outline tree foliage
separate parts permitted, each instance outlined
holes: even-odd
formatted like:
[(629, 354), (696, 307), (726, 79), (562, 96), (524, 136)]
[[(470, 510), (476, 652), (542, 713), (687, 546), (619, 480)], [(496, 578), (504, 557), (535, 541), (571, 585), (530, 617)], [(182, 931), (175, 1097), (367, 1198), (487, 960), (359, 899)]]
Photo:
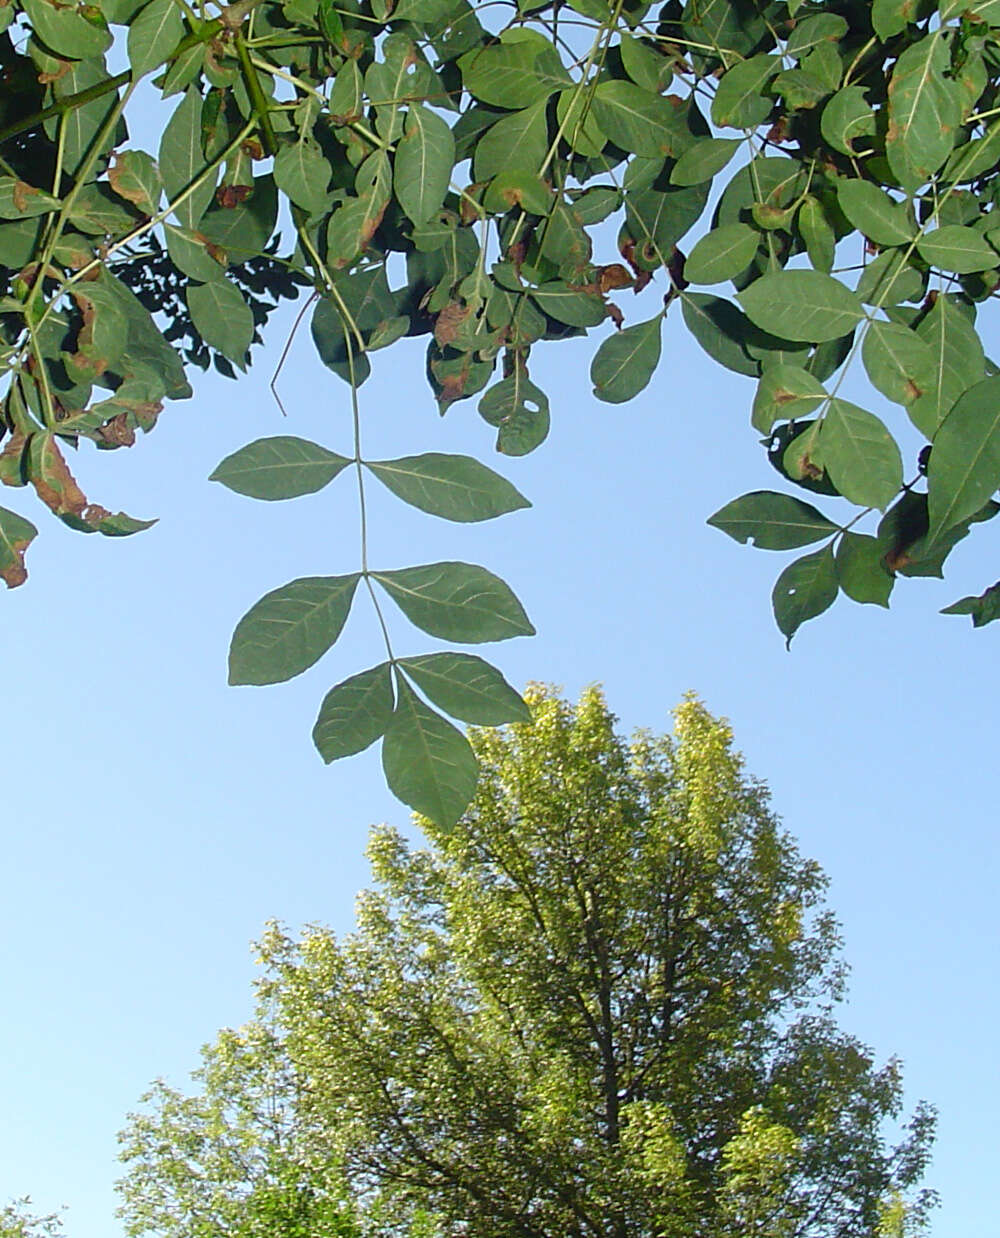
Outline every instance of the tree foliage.
[[(160, 1086), (123, 1135), (125, 1216), (130, 1234), (191, 1235), (193, 1218), (212, 1215), (212, 1235), (241, 1234), (240, 1210), (270, 1172), (294, 1157), (306, 1185), (316, 1166), (337, 1165), (363, 1235), (465, 1235), (469, 1238), (856, 1238), (917, 1232), (933, 1196), (915, 1190), (928, 1155), (934, 1116), (921, 1105), (899, 1145), (887, 1146), (884, 1128), (901, 1110), (899, 1063), (876, 1066), (870, 1051), (835, 1026), (831, 1012), (843, 980), (835, 921), (823, 905), (824, 876), (797, 851), (769, 810), (766, 788), (745, 774), (727, 726), (690, 699), (677, 710), (675, 737), (620, 738), (600, 693), (588, 690), (576, 708), (537, 688), (528, 694), (535, 724), (472, 733), (483, 773), (470, 808), (450, 833), (421, 820), (432, 845), (416, 851), (387, 826), (374, 831), (369, 846), (377, 887), (360, 898), (357, 931), (340, 940), (318, 927), (296, 940), (274, 925), (262, 942), (261, 1018), (239, 1034), (225, 1033), (207, 1055), (202, 1094), (189, 1098)], [(281, 1082), (279, 1142), (259, 1084), (262, 1053)]]
[[(898, 577), (940, 575), (951, 547), (1000, 509), (1000, 379), (976, 331), (977, 314), (1000, 285), (996, 171), (1000, 149), (1000, 7), (992, 0), (501, 0), (250, 0), (190, 7), (186, 0), (10, 0), (0, 7), (0, 278), (0, 361), (10, 382), (2, 402), (0, 481), (31, 488), (55, 514), (79, 531), (130, 536), (150, 523), (91, 502), (66, 465), (66, 444), (117, 449), (152, 429), (165, 401), (190, 395), (186, 367), (242, 370), (277, 299), (308, 291), (312, 337), (324, 363), (351, 386), (353, 441), (320, 446), (289, 435), (254, 442), (221, 464), (214, 479), (245, 495), (269, 501), (313, 494), (344, 472), (359, 488), (378, 482), (421, 511), (455, 521), (485, 521), (528, 504), (509, 481), (472, 458), (434, 453), (376, 462), (363, 455), (360, 391), (378, 352), (409, 336), (427, 338), (427, 379), (441, 410), (474, 396), (501, 453), (514, 458), (538, 447), (547, 435), (551, 405), (529, 372), (535, 344), (599, 332), (591, 373), (598, 400), (627, 402), (655, 375), (664, 327), (680, 321), (715, 362), (756, 382), (750, 418), (782, 480), (811, 494), (754, 491), (729, 502), (710, 522), (740, 541), (779, 551), (807, 549), (780, 572), (773, 594), (775, 620), (787, 639), (840, 596), (884, 607)], [(328, 761), (381, 740), (389, 784), (407, 803), (442, 823), (454, 822), (471, 797), (477, 770), (466, 740), (448, 719), (504, 724), (524, 713), (499, 671), (466, 654), (446, 653), (422, 672), (393, 654), (390, 601), (421, 631), (459, 645), (505, 639), (534, 631), (512, 589), (483, 566), (449, 561), (405, 567), (380, 563), (362, 522), (360, 554), (339, 576), (297, 579), (268, 593), (237, 626), (229, 665), (233, 683), (274, 683), (306, 670), (334, 643), (358, 595), (371, 601), (386, 644), (386, 661), (331, 688), (316, 725), (317, 746)], [(141, 82), (162, 98), (162, 136), (155, 152), (130, 143), (126, 117)], [(34, 524), (0, 508), (0, 576), (20, 585)], [(1000, 584), (948, 607), (984, 625), (1000, 614)], [(893, 424), (842, 394), (846, 374), (870, 383), (870, 399), (897, 406)]]

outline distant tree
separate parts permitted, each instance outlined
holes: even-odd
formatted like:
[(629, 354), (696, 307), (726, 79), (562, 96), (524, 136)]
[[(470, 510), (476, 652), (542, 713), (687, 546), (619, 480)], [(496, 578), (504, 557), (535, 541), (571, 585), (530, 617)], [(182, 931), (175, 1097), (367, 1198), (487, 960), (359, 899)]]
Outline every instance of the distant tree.
[(934, 1199), (926, 1189), (905, 1203), (923, 1173), (933, 1133), (933, 1114), (921, 1104), (898, 1146), (887, 1146), (884, 1125), (901, 1111), (899, 1063), (876, 1067), (870, 1050), (835, 1027), (830, 1013), (843, 988), (837, 925), (821, 903), (826, 879), (795, 847), (769, 810), (767, 789), (744, 773), (727, 725), (690, 699), (677, 709), (675, 738), (639, 734), (626, 744), (598, 690), (585, 693), (576, 709), (538, 688), (528, 694), (535, 725), (473, 732), (472, 742), (484, 771), (473, 805), (451, 833), (422, 820), (431, 848), (414, 851), (394, 829), (375, 829), (369, 849), (378, 888), (360, 898), (357, 931), (339, 941), (326, 929), (312, 928), (298, 941), (272, 926), (262, 944), (261, 1020), (239, 1035), (226, 1031), (206, 1056), (201, 1096), (184, 1097), (160, 1084), (123, 1136), (123, 1212), (129, 1233), (245, 1235), (244, 1205), (293, 1163), (314, 1183), (332, 1166), (359, 1211), (333, 1233), (412, 1234), (493, 1238), (851, 1238), (917, 1232)]
[(63, 1231), (60, 1213), (38, 1214), (31, 1211), (31, 1198), (26, 1196), (10, 1201), (0, 1209), (0, 1238), (62, 1238)]

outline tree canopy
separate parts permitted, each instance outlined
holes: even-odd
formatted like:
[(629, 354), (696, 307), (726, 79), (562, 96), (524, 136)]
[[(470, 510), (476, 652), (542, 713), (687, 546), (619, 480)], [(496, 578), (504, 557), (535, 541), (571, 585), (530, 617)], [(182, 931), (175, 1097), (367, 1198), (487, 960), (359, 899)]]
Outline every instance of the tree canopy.
[[(203, 0), (103, 0), (79, 7), (50, 0), (10, 0), (0, 7), (0, 366), (8, 379), (0, 414), (0, 481), (26, 487), (72, 528), (116, 537), (137, 534), (151, 522), (92, 503), (66, 464), (66, 444), (118, 450), (153, 428), (166, 400), (189, 397), (191, 367), (244, 370), (278, 300), (303, 294), (318, 355), (351, 388), (351, 441), (320, 445), (290, 434), (260, 439), (221, 461), (213, 480), (260, 501), (312, 495), (344, 473), (356, 482), (362, 523), (358, 552), (338, 575), (301, 577), (272, 589), (236, 625), (228, 664), (233, 684), (275, 684), (310, 669), (336, 641), (360, 592), (385, 638), (386, 660), (331, 687), (313, 729), (318, 752), (329, 762), (381, 741), (387, 781), (406, 804), (446, 824), (471, 800), (477, 765), (452, 719), (490, 726), (523, 718), (523, 706), (498, 671), (481, 659), (446, 651), (406, 660), (393, 654), (393, 606), (421, 631), (446, 643), (479, 644), (534, 632), (510, 585), (478, 563), (383, 564), (366, 534), (364, 486), (379, 483), (420, 511), (462, 523), (491, 519), (529, 503), (507, 479), (474, 458), (437, 452), (373, 461), (362, 452), (363, 385), (378, 352), (416, 335), (427, 339), (426, 376), (440, 410), (472, 397), (508, 458), (537, 449), (549, 431), (550, 403), (529, 372), (535, 344), (600, 332), (590, 371), (597, 400), (626, 403), (654, 378), (664, 329), (684, 327), (715, 362), (755, 382), (749, 417), (785, 489), (745, 493), (710, 517), (730, 537), (778, 552), (812, 547), (782, 569), (772, 594), (776, 622), (787, 640), (840, 596), (885, 607), (897, 578), (940, 575), (951, 548), (1000, 509), (1000, 377), (977, 332), (977, 315), (1000, 285), (997, 170), (1000, 147), (1000, 7), (995, 0), (348, 0)], [(0, 576), (19, 586), (36, 528), (24, 514), (0, 508)], [(164, 111), (157, 151), (130, 142), (127, 117), (151, 85)], [(982, 626), (1000, 615), (1000, 584), (947, 608)], [(888, 418), (845, 398), (848, 375)]]
[[(797, 849), (769, 809), (766, 787), (745, 773), (728, 727), (691, 698), (678, 707), (673, 738), (640, 733), (626, 743), (598, 690), (588, 691), (574, 708), (547, 690), (527, 693), (535, 724), (472, 732), (483, 771), (473, 803), (450, 833), (421, 820), (431, 845), (416, 850), (388, 826), (373, 831), (369, 852), (377, 885), (358, 900), (358, 930), (341, 939), (316, 926), (297, 939), (273, 925), (259, 946), (264, 972), (256, 1021), (208, 1046), (196, 1095), (157, 1085), (122, 1135), (124, 1216), (129, 1235), (257, 1237), (251, 1222), (266, 1199), (273, 1234), (343, 1235), (506, 1238), (869, 1238), (917, 1233), (934, 1197), (919, 1187), (933, 1134), (933, 1113), (921, 1104), (894, 1147), (886, 1128), (901, 1112), (899, 1062), (877, 1065), (871, 1051), (836, 1026), (832, 1012), (844, 984), (836, 923), (824, 904), (825, 877)], [(315, 1215), (327, 1224), (299, 1230), (293, 1217)]]

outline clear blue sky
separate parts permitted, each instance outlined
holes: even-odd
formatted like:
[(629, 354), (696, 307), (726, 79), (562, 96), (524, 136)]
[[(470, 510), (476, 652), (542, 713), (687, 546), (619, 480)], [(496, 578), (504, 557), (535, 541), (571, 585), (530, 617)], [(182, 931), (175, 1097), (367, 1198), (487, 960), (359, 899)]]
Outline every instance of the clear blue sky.
[[(381, 657), (374, 623), (361, 598), (342, 641), (313, 670), (285, 687), (234, 690), (225, 685), (226, 648), (234, 622), (264, 592), (298, 576), (352, 570), (358, 561), (355, 495), (348, 473), (319, 495), (286, 504), (254, 504), (205, 481), (222, 456), (261, 434), (296, 433), (349, 450), (348, 389), (322, 369), (304, 332), (282, 382), (290, 419), (283, 421), (267, 392), (268, 358), (238, 385), (206, 375), (194, 400), (168, 406), (155, 433), (126, 453), (80, 452), (74, 466), (91, 500), (161, 522), (149, 532), (121, 542), (73, 534), (13, 491), (0, 498), (40, 523), (27, 585), (0, 598), (5, 643), (1, 680), (8, 736), (4, 765), (0, 1197), (30, 1193), (40, 1209), (66, 1204), (72, 1238), (114, 1236), (115, 1131), (148, 1082), (159, 1074), (179, 1085), (218, 1026), (240, 1024), (250, 1010), (251, 943), (267, 918), (351, 927), (355, 892), (367, 881), (362, 852), (369, 823), (408, 819), (384, 788), (376, 752), (324, 768), (308, 736), (326, 688)], [(484, 563), (513, 584), (540, 634), (488, 650), (515, 683), (544, 678), (571, 693), (599, 679), (625, 727), (667, 728), (669, 709), (688, 688), (731, 719), (750, 770), (770, 783), (777, 813), (831, 877), (830, 902), (841, 918), (853, 980), (841, 1021), (880, 1053), (903, 1058), (910, 1101), (926, 1097), (941, 1107), (940, 1139), (930, 1180), (944, 1195), (933, 1233), (940, 1238), (986, 1233), (995, 1215), (996, 1029), (998, 1021), (996, 719), (999, 625), (974, 634), (967, 620), (937, 616), (937, 608), (994, 580), (996, 533), (989, 528), (954, 553), (949, 582), (901, 582), (891, 613), (845, 603), (802, 630), (788, 654), (769, 616), (769, 589), (785, 558), (741, 547), (705, 525), (705, 518), (734, 495), (776, 482), (747, 423), (752, 383), (719, 371), (697, 352), (674, 309), (666, 327), (664, 359), (651, 389), (629, 406), (600, 405), (589, 396), (589, 343), (540, 347), (532, 376), (553, 395), (553, 434), (533, 457), (494, 461), (532, 500), (535, 508), (484, 526), (452, 526), (375, 496), (371, 535), (373, 567), (455, 558)], [(361, 396), (369, 457), (434, 449), (490, 455), (492, 434), (469, 403), (440, 418), (423, 383), (420, 344), (380, 354)], [(398, 619), (401, 653), (434, 647)]]

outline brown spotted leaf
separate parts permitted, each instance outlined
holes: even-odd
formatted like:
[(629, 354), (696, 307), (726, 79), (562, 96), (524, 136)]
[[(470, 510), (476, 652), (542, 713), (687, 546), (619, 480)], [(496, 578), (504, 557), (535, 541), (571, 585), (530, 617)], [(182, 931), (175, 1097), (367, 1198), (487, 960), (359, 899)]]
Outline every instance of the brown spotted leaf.
[(35, 526), (21, 516), (0, 506), (0, 577), (9, 589), (22, 584), (28, 576), (24, 563), (25, 551), (37, 534)]

